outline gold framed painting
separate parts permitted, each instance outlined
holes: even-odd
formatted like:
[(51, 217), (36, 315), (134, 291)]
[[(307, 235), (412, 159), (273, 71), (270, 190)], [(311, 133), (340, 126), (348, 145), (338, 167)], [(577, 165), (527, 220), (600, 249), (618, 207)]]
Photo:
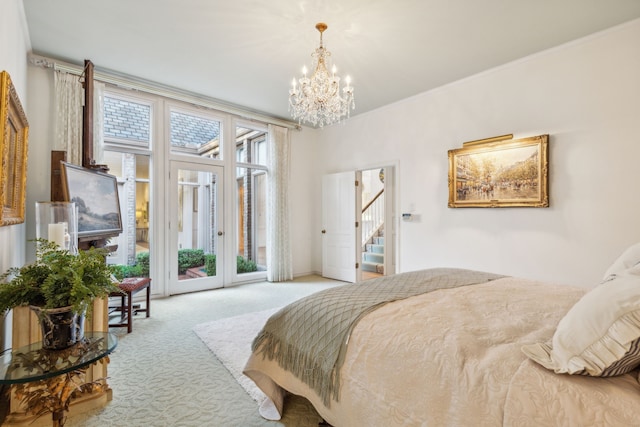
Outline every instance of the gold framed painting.
[(463, 148), (448, 150), (449, 164), (449, 199), (448, 206), (452, 208), (467, 207), (549, 207), (548, 180), (548, 134), (528, 138), (503, 140), (489, 139), (484, 142), (463, 144)]
[(28, 122), (14, 86), (7, 71), (1, 71), (0, 76), (0, 122), (2, 126), (2, 132), (0, 136), (0, 226), (24, 223), (25, 211), (26, 183), (28, 129)]

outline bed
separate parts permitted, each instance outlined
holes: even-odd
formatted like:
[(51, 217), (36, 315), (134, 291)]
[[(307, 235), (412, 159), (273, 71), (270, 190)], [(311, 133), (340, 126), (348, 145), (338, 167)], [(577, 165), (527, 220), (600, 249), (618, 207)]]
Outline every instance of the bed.
[[(425, 426), (636, 425), (640, 422), (640, 385), (638, 381), (640, 322), (640, 278), (633, 268), (636, 264), (621, 257), (607, 272), (602, 284), (586, 289), (459, 269), (433, 269), (399, 274), (329, 289), (294, 302), (273, 315), (253, 342), (252, 353), (243, 371), (269, 397), (259, 410), (266, 419), (279, 419), (283, 412), (285, 394), (292, 393), (307, 398), (326, 421), (333, 426)], [(392, 289), (391, 296), (365, 296), (365, 288)], [(352, 313), (349, 305), (354, 301), (359, 307)], [(640, 245), (633, 254), (640, 261)]]

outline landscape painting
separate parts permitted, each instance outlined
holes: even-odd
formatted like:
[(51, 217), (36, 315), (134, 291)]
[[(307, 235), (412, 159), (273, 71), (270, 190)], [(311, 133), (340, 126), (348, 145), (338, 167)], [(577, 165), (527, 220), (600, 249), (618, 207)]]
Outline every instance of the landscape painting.
[(105, 235), (116, 235), (122, 232), (122, 224), (116, 177), (111, 175), (83, 168), (63, 162), (63, 174), (65, 197), (67, 201), (75, 202), (78, 209), (78, 237), (99, 237)]
[(449, 207), (549, 207), (548, 184), (548, 134), (523, 139), (475, 144), (458, 149), (449, 150)]

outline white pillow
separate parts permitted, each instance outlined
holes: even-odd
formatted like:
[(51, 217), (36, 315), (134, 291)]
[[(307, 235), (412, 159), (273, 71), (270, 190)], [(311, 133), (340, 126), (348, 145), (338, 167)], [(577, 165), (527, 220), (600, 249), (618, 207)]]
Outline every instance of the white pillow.
[(576, 303), (559, 323), (553, 337), (551, 345), (540, 343), (525, 346), (521, 349), (530, 359), (557, 373), (580, 374), (594, 376), (614, 376), (628, 372), (640, 365), (640, 276), (626, 272), (616, 276), (611, 280), (591, 290)]
[(636, 243), (625, 250), (611, 266), (607, 270), (604, 275), (603, 280), (605, 281), (609, 280), (612, 276), (620, 274), (634, 267), (639, 270), (640, 266), (640, 243)]

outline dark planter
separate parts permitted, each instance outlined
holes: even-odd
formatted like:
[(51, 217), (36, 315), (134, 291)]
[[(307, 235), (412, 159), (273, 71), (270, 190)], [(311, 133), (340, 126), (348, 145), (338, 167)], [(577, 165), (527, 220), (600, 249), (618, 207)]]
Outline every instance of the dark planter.
[(80, 341), (84, 338), (84, 329), (85, 313), (79, 314), (73, 312), (70, 306), (53, 309), (44, 309), (40, 307), (29, 306), (37, 315), (41, 325), (43, 348), (51, 350), (61, 350), (70, 347)]

